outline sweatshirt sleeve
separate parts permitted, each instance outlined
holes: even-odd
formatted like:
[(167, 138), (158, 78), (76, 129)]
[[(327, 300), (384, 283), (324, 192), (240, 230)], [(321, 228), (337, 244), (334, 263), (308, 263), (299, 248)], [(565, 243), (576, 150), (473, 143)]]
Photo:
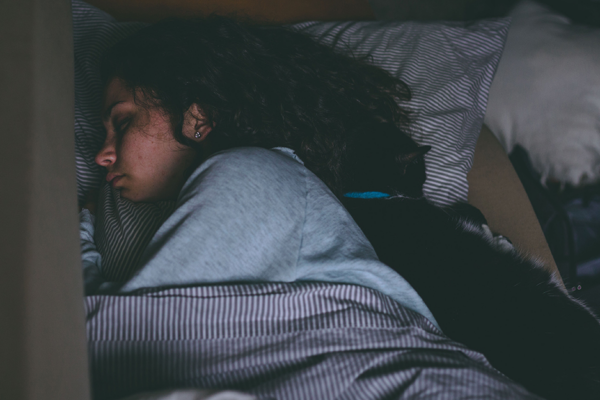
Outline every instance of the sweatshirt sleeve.
[(94, 229), (95, 219), (88, 209), (84, 209), (79, 213), (80, 223), (80, 239), (84, 285), (85, 295), (91, 295), (95, 293), (98, 288), (103, 282), (101, 271), (101, 254), (97, 251), (94, 239)]

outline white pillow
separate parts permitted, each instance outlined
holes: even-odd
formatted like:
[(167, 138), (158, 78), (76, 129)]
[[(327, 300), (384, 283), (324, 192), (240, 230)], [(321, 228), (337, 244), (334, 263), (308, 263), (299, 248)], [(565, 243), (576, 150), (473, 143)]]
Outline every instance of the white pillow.
[(516, 143), (522, 145), (530, 154), (534, 166), (542, 175), (542, 181), (551, 178), (574, 185), (596, 182), (600, 181), (600, 30), (571, 24), (569, 20), (530, 0), (525, 0), (518, 4), (511, 13), (513, 20), (503, 55), (491, 87), (485, 121), (509, 153)]

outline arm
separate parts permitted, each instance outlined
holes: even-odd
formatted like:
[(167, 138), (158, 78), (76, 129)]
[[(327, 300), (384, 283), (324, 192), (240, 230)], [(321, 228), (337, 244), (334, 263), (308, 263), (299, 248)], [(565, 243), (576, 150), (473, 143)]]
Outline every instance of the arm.
[(482, 212), (489, 223), (491, 230), (509, 238), (517, 249), (525, 253), (541, 260), (550, 272), (556, 272), (559, 277), (558, 270), (543, 233), (527, 195), (507, 155), (488, 127), (484, 126), (476, 146), (474, 159), (472, 168), (468, 175), (469, 187), (468, 202)]

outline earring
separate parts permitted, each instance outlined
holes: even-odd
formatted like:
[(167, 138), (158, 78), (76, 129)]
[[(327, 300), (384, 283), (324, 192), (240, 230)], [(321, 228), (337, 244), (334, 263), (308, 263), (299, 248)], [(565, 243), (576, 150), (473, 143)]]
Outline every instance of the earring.
[(202, 135), (198, 130), (195, 134), (195, 138), (199, 139), (199, 137), (200, 139)]

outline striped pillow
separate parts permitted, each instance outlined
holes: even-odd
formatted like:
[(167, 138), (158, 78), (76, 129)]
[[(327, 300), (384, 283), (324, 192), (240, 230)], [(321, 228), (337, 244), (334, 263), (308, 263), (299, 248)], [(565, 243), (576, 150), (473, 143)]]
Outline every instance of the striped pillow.
[[(484, 118), (489, 88), (503, 48), (509, 25), (509, 19), (479, 21), (467, 25), (459, 23), (373, 22), (309, 22), (293, 25), (293, 29), (311, 35), (320, 41), (357, 55), (369, 55), (373, 63), (385, 69), (408, 84), (413, 93), (413, 99), (404, 106), (412, 111), (412, 136), (420, 145), (430, 145), (434, 148), (426, 156), (428, 177), (423, 190), (431, 201), (442, 206), (467, 200), (468, 186), (466, 176), (471, 167), (475, 146)], [(102, 90), (98, 65), (102, 52), (121, 39), (141, 28), (146, 24), (116, 22), (111, 16), (80, 0), (72, 0), (75, 61), (75, 131), (78, 195), (82, 204), (88, 191), (99, 186), (106, 172), (93, 161), (104, 140), (104, 132), (100, 116)], [(110, 272), (111, 280), (122, 280), (131, 275), (144, 247), (172, 209), (166, 206), (133, 205), (122, 199), (108, 187), (103, 191), (95, 236), (103, 258), (103, 268)], [(129, 241), (124, 242), (124, 229), (128, 230)]]

